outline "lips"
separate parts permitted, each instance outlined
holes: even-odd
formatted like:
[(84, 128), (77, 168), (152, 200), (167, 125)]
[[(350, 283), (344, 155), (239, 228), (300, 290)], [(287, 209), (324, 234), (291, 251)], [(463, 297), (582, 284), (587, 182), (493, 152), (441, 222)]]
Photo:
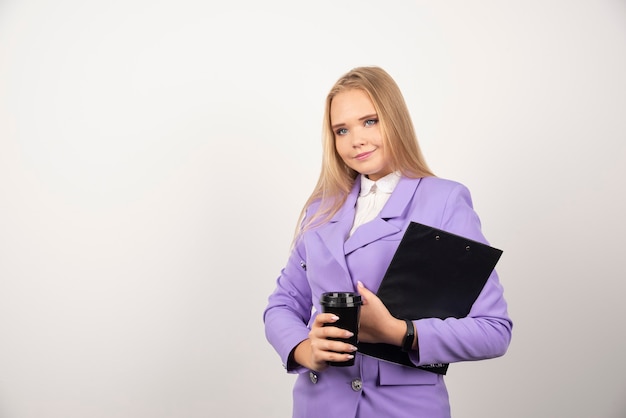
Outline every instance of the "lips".
[(366, 159), (372, 154), (376, 151), (375, 150), (371, 150), (373, 151), (364, 152), (357, 155), (354, 158), (358, 160), (362, 160)]

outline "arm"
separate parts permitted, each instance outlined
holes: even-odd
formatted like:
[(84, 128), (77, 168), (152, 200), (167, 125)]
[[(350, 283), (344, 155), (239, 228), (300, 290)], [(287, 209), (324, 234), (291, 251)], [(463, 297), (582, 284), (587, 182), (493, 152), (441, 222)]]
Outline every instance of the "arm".
[[(472, 308), (468, 317), (459, 319), (451, 318), (443, 320), (436, 318), (419, 319), (412, 322), (415, 328), (413, 349), (410, 353), (411, 360), (417, 365), (475, 360), (500, 356), (506, 351), (511, 337), (511, 322), (508, 316), (502, 290), (495, 272), (491, 276)], [(431, 204), (435, 205), (440, 201), (440, 207), (429, 207), (428, 212), (438, 216), (429, 220), (434, 224), (438, 224), (440, 228), (481, 242), (486, 242), (480, 230), (480, 222), (472, 207), (469, 191), (464, 186), (453, 182), (452, 187), (440, 188), (436, 191), (442, 194), (432, 197)], [(365, 299), (361, 312), (361, 322), (359, 334), (359, 341), (374, 343), (385, 343), (401, 347), (407, 329), (405, 321), (393, 317), (375, 294), (359, 285), (359, 291)]]
[[(420, 351), (413, 353), (412, 360), (419, 365), (435, 363), (447, 363), (485, 359), (501, 356), (506, 352), (511, 338), (512, 323), (507, 312), (507, 305), (503, 295), (503, 289), (499, 282), (497, 274), (494, 270), (467, 317), (458, 319), (450, 318), (443, 320), (436, 318), (428, 318), (414, 321)], [(469, 190), (458, 183), (449, 193), (441, 220), (441, 229), (482, 242), (487, 243), (481, 231), (480, 221), (473, 208)]]
[(304, 246), (301, 240), (292, 252), (286, 267), (282, 270), (277, 282), (276, 288), (269, 298), (268, 305), (264, 313), (264, 317), (266, 336), (281, 358), (284, 366), (289, 372), (301, 372), (305, 368), (318, 371), (327, 368), (327, 361), (347, 361), (353, 354), (341, 354), (355, 352), (357, 348), (339, 341), (328, 340), (328, 337), (343, 338), (349, 337), (348, 331), (330, 326), (324, 327), (324, 323), (332, 323), (339, 319), (330, 314), (320, 314), (315, 317), (310, 330), (307, 326), (311, 319), (312, 301), (311, 289), (307, 279), (304, 263)]
[(284, 365), (287, 369), (290, 354), (294, 348), (308, 337), (309, 330), (307, 326), (311, 316), (312, 302), (311, 290), (307, 281), (305, 268), (302, 264), (306, 258), (303, 245), (300, 241), (292, 250), (286, 266), (282, 270), (276, 282), (276, 287), (268, 299), (268, 304), (263, 315), (265, 327), (266, 338), (278, 353)]

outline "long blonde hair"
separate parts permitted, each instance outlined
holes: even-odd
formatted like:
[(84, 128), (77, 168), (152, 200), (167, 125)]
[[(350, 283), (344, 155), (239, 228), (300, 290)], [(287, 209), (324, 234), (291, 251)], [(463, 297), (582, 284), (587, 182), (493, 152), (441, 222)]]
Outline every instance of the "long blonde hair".
[[(322, 140), (323, 151), (321, 172), (315, 188), (303, 207), (298, 223), (295, 240), (305, 231), (328, 222), (340, 209), (350, 192), (358, 173), (345, 164), (336, 150), (334, 133), (331, 127), (330, 110), (333, 98), (338, 94), (353, 89), (362, 90), (368, 95), (373, 104), (378, 116), (384, 146), (389, 159), (389, 166), (394, 171), (399, 171), (404, 177), (417, 178), (435, 175), (428, 168), (419, 146), (410, 115), (401, 91), (391, 76), (378, 66), (354, 68), (339, 78), (328, 94), (325, 105)], [(319, 201), (319, 206), (315, 213), (306, 215), (307, 208), (315, 201)]]

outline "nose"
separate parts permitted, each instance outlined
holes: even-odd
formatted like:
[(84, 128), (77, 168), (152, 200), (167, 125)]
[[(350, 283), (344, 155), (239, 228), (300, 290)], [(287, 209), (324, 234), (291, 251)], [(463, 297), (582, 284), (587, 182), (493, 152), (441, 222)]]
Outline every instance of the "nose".
[(352, 133), (351, 138), (352, 147), (357, 148), (364, 145), (367, 142), (363, 133), (358, 131)]

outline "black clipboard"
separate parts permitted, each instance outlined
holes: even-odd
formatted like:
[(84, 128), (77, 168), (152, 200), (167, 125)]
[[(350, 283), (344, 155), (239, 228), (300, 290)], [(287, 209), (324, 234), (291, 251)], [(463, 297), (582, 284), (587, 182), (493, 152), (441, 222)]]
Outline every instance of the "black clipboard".
[[(486, 244), (429, 226), (412, 221), (405, 232), (379, 287), (377, 294), (393, 316), (400, 319), (445, 318), (461, 318), (467, 316), (503, 252)], [(446, 374), (449, 364), (438, 364), (423, 366), (414, 366), (407, 353), (402, 351), (400, 347), (381, 343), (358, 343), (358, 350), (363, 354), (406, 366), (423, 369), (439, 374)]]

